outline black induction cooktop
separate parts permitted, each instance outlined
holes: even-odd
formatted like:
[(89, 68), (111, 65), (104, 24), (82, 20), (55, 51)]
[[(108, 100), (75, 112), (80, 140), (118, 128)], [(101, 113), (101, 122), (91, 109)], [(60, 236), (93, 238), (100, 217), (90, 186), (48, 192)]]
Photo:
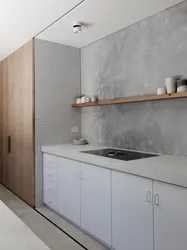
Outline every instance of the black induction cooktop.
[(96, 150), (86, 151), (82, 151), (80, 152), (94, 155), (96, 155), (110, 158), (115, 159), (126, 161), (128, 161), (140, 159), (154, 157), (159, 156), (157, 155), (156, 155), (145, 153), (138, 152), (134, 151), (120, 150), (111, 148), (107, 148), (107, 149)]

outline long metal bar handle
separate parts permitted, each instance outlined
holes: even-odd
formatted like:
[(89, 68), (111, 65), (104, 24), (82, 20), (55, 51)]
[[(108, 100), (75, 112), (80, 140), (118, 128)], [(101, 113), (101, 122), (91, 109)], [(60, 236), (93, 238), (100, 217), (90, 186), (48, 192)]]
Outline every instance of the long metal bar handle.
[(11, 136), (8, 136), (8, 152), (10, 155), (11, 151)]
[(146, 202), (151, 203), (151, 192), (149, 190), (146, 194)]
[(159, 206), (159, 194), (157, 192), (154, 196), (154, 202), (156, 206)]

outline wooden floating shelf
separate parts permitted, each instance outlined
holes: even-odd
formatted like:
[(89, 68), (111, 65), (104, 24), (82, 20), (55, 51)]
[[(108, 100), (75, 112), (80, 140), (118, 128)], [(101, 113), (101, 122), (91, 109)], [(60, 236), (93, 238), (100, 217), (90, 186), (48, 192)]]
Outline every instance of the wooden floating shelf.
[(138, 96), (128, 97), (124, 98), (109, 100), (102, 100), (95, 102), (84, 103), (78, 104), (72, 104), (72, 107), (88, 107), (93, 106), (110, 105), (119, 104), (130, 103), (143, 102), (152, 101), (167, 100), (172, 99), (187, 98), (187, 92), (183, 92), (181, 93), (177, 93), (160, 95), (156, 95)]

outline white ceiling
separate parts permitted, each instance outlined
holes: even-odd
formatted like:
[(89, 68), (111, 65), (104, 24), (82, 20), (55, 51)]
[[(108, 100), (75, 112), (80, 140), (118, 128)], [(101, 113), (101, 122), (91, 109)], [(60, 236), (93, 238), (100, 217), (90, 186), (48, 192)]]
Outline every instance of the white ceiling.
[[(0, 0), (0, 61), (33, 37), (54, 21), (69, 11), (78, 4), (84, 2), (54, 25), (39, 36), (39, 38), (78, 47), (84, 46), (107, 35), (123, 28), (144, 18), (182, 1), (182, 0), (84, 0)], [(93, 25), (84, 28), (82, 33), (74, 35), (72, 31), (72, 21), (77, 20)]]
[(67, 12), (83, 0), (0, 0), (0, 61), (7, 56), (45, 28), (49, 25), (54, 21)]
[[(68, 45), (80, 48), (93, 42), (112, 33), (130, 25), (145, 18), (161, 11), (178, 3), (184, 0), (86, 0), (76, 8), (56, 23), (39, 35), (37, 38)], [(80, 21), (84, 23), (89, 23), (88, 27), (83, 27), (83, 32), (76, 34), (72, 32), (72, 21)]]

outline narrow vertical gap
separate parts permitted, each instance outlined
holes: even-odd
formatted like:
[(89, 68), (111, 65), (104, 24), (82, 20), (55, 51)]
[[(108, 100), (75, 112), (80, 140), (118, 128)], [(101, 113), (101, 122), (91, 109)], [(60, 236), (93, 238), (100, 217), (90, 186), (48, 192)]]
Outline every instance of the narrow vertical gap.
[[(82, 93), (82, 48), (80, 48), (80, 96)], [(80, 123), (81, 121), (80, 128), (80, 136), (82, 139), (82, 112), (83, 112), (81, 108), (80, 111)]]
[[(79, 178), (80, 184), (80, 225), (82, 228), (82, 209), (81, 202), (82, 204), (81, 200), (82, 202), (81, 196), (82, 198), (81, 193), (81, 186), (82, 182), (81, 178)], [(81, 163), (79, 163), (80, 165), (80, 174), (81, 176), (81, 172), (82, 168)]]
[(110, 170), (110, 190), (111, 196), (110, 194), (111, 200), (111, 247), (113, 247), (113, 239), (112, 234), (113, 236), (112, 225), (112, 170)]
[(155, 250), (155, 246), (154, 233), (154, 181), (152, 181), (152, 202), (153, 200), (152, 205), (152, 215), (153, 229), (153, 250)]
[(35, 118), (36, 120), (35, 111), (35, 98), (36, 100), (35, 93), (36, 88), (35, 85), (35, 78), (36, 66), (35, 62), (36, 58), (35, 49), (35, 38), (33, 38), (32, 40), (32, 44), (33, 52), (32, 50), (33, 56), (32, 60), (33, 74), (33, 88), (32, 97), (33, 101), (32, 105), (33, 111), (33, 118), (32, 116), (33, 122), (33, 169), (34, 167), (33, 172), (33, 206), (36, 206), (37, 202), (37, 198), (36, 181), (37, 178), (36, 173), (36, 147), (35, 142), (36, 144), (35, 133)]

